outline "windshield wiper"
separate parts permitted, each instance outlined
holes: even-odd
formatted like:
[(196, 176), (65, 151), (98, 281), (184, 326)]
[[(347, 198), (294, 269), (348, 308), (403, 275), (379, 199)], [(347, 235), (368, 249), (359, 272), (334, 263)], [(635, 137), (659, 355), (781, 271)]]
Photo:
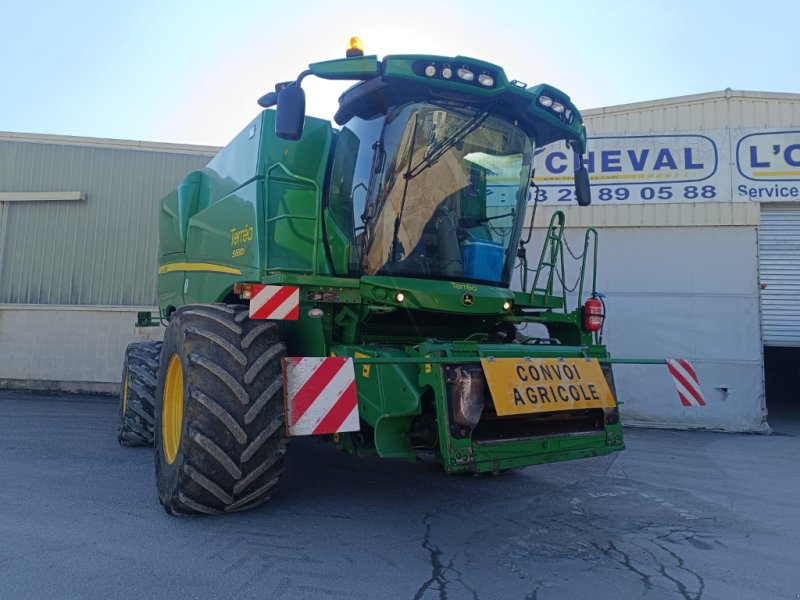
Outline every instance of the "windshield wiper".
[(419, 117), (419, 113), (415, 113), (415, 121), (410, 144), (407, 169), (403, 176), (404, 182), (404, 187), (399, 211), (394, 224), (393, 237), (389, 257), (389, 263), (399, 262), (402, 251), (399, 240), (399, 230), (402, 218), (410, 180), (417, 176), (432, 165), (450, 149), (464, 139), (481, 125), (489, 115), (488, 110), (475, 115), (467, 121), (453, 134), (434, 147), (432, 151), (426, 153), (423, 159), (412, 167), (413, 154), (416, 143), (416, 139)]
[(415, 115), (415, 120), (409, 150), (407, 171), (404, 175), (404, 187), (399, 211), (394, 224), (392, 244), (390, 250), (389, 263), (399, 262), (401, 251), (399, 240), (399, 230), (402, 219), (409, 183), (411, 178), (410, 174), (412, 170), (413, 151), (416, 144), (416, 139), (419, 117), (418, 111)]
[(431, 152), (427, 153), (422, 160), (411, 168), (409, 160), (409, 168), (404, 176), (407, 181), (417, 176), (436, 162), (449, 150), (464, 139), (481, 125), (489, 115), (488, 110), (475, 115), (467, 121), (452, 135), (441, 142), (433, 148)]

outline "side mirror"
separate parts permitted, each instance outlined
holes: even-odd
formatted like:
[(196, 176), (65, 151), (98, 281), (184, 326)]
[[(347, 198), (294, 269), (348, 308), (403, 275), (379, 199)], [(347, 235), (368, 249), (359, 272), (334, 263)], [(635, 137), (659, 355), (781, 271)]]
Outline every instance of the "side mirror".
[(258, 99), (257, 103), (264, 108), (270, 108), (276, 105), (278, 100), (278, 92), (269, 92)]
[(577, 202), (579, 206), (589, 206), (591, 203), (591, 190), (589, 176), (586, 167), (581, 166), (581, 167), (574, 171), (575, 190)]
[(275, 122), (275, 132), (277, 136), (283, 139), (294, 141), (299, 140), (302, 135), (305, 116), (305, 94), (303, 89), (297, 85), (292, 85), (282, 89), (278, 94)]

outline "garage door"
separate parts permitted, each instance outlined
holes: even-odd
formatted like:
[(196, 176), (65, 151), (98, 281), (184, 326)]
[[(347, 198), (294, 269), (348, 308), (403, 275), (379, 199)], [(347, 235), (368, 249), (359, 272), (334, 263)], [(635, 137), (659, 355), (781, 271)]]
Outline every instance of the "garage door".
[(766, 285), (761, 293), (763, 342), (765, 346), (785, 346), (800, 347), (800, 205), (765, 206), (761, 210), (761, 223), (759, 229), (759, 246), (760, 280), (762, 287)]

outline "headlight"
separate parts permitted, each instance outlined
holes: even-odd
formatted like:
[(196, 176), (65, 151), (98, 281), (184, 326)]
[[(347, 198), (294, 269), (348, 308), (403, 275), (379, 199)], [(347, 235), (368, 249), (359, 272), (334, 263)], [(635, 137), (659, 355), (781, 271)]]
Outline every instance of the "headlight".
[(540, 96), (538, 102), (543, 106), (547, 107), (551, 107), (553, 104), (553, 99), (547, 96)]
[(472, 81), (474, 78), (474, 73), (466, 68), (463, 67), (458, 69), (457, 73), (458, 77), (466, 81)]

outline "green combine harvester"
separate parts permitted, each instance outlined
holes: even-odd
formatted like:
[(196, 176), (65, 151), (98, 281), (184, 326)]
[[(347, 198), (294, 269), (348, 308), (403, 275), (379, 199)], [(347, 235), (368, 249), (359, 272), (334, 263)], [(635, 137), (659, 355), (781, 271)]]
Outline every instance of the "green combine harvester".
[[(575, 198), (582, 206), (590, 203), (589, 179), (582, 162), (587, 140), (581, 116), (566, 94), (551, 86), (509, 81), (501, 67), (472, 58), (419, 55), (365, 56), (355, 37), (345, 58), (311, 64), (295, 81), (281, 83), (258, 101), (265, 109), (202, 170), (190, 174), (161, 201), (158, 284), (160, 315), (139, 314), (140, 326), (159, 321), (166, 326), (163, 342), (130, 344), (124, 360), (118, 439), (126, 445), (154, 444), (159, 501), (169, 513), (218, 513), (253, 508), (273, 496), (289, 440), (293, 435), (319, 435), (349, 453), (414, 460), (422, 453), (434, 454), (447, 473), (493, 473), (536, 464), (604, 455), (624, 448), (608, 353), (601, 341), (604, 305), (594, 286), (596, 232), (586, 231), (577, 296), (566, 294), (563, 247), (564, 213), (556, 212), (543, 238), (539, 263), (528, 265), (523, 227), (533, 224), (528, 202), (535, 148), (563, 140), (575, 153)], [(304, 77), (356, 81), (340, 98), (335, 123), (305, 116)], [(592, 270), (592, 282), (584, 297), (584, 274)]]

